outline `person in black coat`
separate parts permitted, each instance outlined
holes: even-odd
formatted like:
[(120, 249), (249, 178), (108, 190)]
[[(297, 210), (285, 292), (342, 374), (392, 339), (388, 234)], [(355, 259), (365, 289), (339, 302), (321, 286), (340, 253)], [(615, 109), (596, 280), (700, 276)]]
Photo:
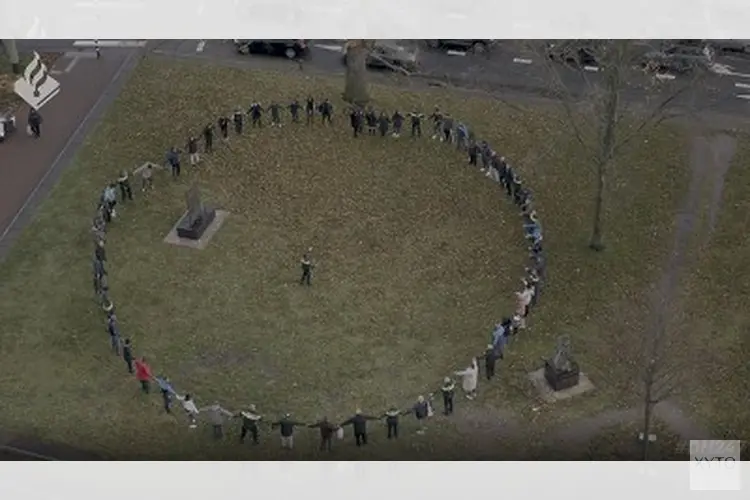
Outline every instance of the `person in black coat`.
[(379, 420), (378, 418), (370, 416), (364, 415), (360, 409), (356, 409), (355, 415), (340, 424), (340, 428), (352, 424), (354, 433), (356, 445), (359, 446), (363, 446), (367, 444), (367, 422), (373, 420)]
[(393, 407), (382, 416), (385, 418), (387, 427), (387, 439), (394, 439), (398, 438), (399, 417), (408, 413), (408, 411), (403, 411)]
[(301, 107), (301, 106), (297, 100), (295, 99), (290, 103), (289, 108), (291, 114), (292, 120), (294, 123), (298, 123), (299, 119), (299, 111)]
[(244, 122), (244, 115), (241, 110), (242, 109), (237, 109), (233, 115), (233, 120), (236, 134), (242, 134)]
[(132, 374), (134, 373), (133, 365), (134, 361), (134, 357), (132, 349), (132, 344), (130, 338), (125, 338), (122, 348), (122, 355), (127, 367), (129, 373)]
[(203, 130), (204, 146), (204, 151), (207, 153), (211, 153), (213, 150), (213, 146), (214, 128), (213, 124), (210, 123), (205, 126)]
[(33, 137), (38, 139), (41, 135), (41, 130), (42, 118), (38, 111), (32, 108), (31, 107), (27, 120), (29, 128)]
[(218, 118), (218, 124), (221, 135), (223, 140), (228, 140), (228, 130), (229, 122), (230, 122), (229, 118), (225, 116), (222, 116)]
[(453, 413), (454, 406), (455, 386), (455, 382), (449, 377), (445, 377), (444, 382), (440, 389), (443, 398), (444, 408), (444, 414), (447, 416)]
[(358, 137), (362, 127), (362, 122), (363, 118), (362, 114), (360, 110), (356, 108), (352, 108), (350, 112), (350, 125), (352, 129), (354, 138)]
[[(491, 380), (494, 376), (496, 367), (497, 360), (501, 357), (500, 352), (496, 347), (491, 344), (489, 344), (483, 356), (485, 364), (485, 373), (487, 380)], [(507, 335), (507, 329), (503, 335)]]
[(272, 423), (270, 428), (274, 429), (280, 427), (281, 443), (282, 448), (289, 450), (293, 449), (294, 443), (294, 431), (296, 426), (302, 426), (306, 424), (292, 420), (290, 413), (287, 413), (278, 421)]
[(338, 427), (330, 422), (327, 417), (323, 417), (321, 420), (313, 424), (308, 425), (309, 428), (318, 428), (320, 431), (321, 440), (320, 445), (320, 451), (331, 451), (333, 436)]
[(391, 121), (393, 125), (393, 137), (397, 138), (400, 137), (401, 131), (404, 121), (404, 117), (397, 109), (391, 117)]

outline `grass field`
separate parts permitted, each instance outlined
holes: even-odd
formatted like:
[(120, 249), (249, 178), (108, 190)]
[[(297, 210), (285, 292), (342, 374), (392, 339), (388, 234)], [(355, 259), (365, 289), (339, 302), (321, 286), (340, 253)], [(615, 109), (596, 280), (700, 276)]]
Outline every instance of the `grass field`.
[[(157, 191), (124, 209), (110, 236), (111, 282), (123, 329), (156, 368), (206, 403), (215, 399), (230, 407), (254, 402), (268, 416), (291, 409), (299, 419), (345, 418), (358, 406), (375, 413), (390, 404), (406, 405), (484, 347), (491, 325), (510, 310), (524, 261), (518, 216), (486, 178), (463, 167), (464, 158), (430, 140), (351, 139), (342, 112), (340, 80), (225, 69), (146, 59), (0, 270), (0, 315), (3, 319), (0, 422), (9, 429), (132, 456), (259, 456), (246, 448), (206, 444), (207, 436), (188, 431), (160, 412), (158, 397), (145, 400), (107, 347), (107, 333), (90, 291), (90, 237), (86, 231), (97, 193), (122, 168), (133, 168), (148, 160), (161, 162), (169, 144), (180, 145), (211, 118), (254, 100), (287, 102), (291, 97), (331, 97), (339, 112), (336, 127), (250, 131), (250, 137), (232, 141), (179, 183), (157, 178)], [(481, 400), (470, 405), (460, 400), (454, 419), (437, 419), (427, 434), (440, 439), (406, 438), (397, 445), (371, 447), (369, 457), (418, 456), (460, 456), (470, 451), (495, 454), (520, 448), (504, 435), (534, 433), (605, 408), (634, 405), (640, 398), (633, 380), (639, 335), (648, 325), (649, 293), (663, 266), (672, 238), (672, 222), (686, 185), (687, 139), (682, 131), (664, 127), (628, 152), (613, 175), (607, 211), (607, 252), (595, 255), (586, 250), (594, 176), (574, 142), (563, 129), (549, 133), (550, 111), (507, 107), (502, 102), (443, 91), (411, 92), (375, 86), (375, 106), (383, 110), (442, 107), (466, 121), (512, 161), (533, 188), (544, 226), (550, 278), (527, 337), (514, 345), (497, 381), (490, 386), (480, 383)], [(679, 401), (719, 435), (746, 436), (750, 421), (746, 407), (747, 284), (732, 278), (746, 270), (747, 241), (736, 237), (747, 225), (748, 148), (743, 141), (728, 178), (717, 229), (693, 260), (683, 287), (683, 313), (670, 327), (682, 340), (669, 356), (684, 365)], [(538, 404), (525, 376), (554, 351), (555, 337), (570, 334), (578, 360), (598, 389), (592, 395), (530, 413)], [(200, 252), (172, 247), (161, 241), (183, 209), (185, 190), (193, 180), (202, 186), (206, 200), (233, 213), (208, 249)], [(298, 260), (305, 247), (313, 246), (320, 265), (312, 290), (297, 286)]]

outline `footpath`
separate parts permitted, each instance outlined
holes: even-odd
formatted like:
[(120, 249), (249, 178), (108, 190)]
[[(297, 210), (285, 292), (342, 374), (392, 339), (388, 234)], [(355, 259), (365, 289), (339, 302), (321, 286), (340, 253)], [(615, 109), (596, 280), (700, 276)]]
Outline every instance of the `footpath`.
[[(18, 131), (0, 145), (0, 264), (4, 260), (13, 244), (26, 225), (32, 220), (35, 210), (49, 193), (63, 172), (69, 165), (86, 137), (118, 94), (131, 72), (140, 60), (141, 52), (130, 50), (112, 51), (97, 59), (83, 54), (72, 63), (73, 58), (65, 55), (57, 60), (51, 76), (60, 82), (61, 92), (41, 110), (43, 121), (41, 139), (32, 139), (25, 132), (28, 109), (25, 105), (16, 110)], [(0, 461), (33, 460), (100, 460), (105, 458), (86, 451), (59, 444), (40, 442), (36, 439), (16, 436), (0, 431)]]

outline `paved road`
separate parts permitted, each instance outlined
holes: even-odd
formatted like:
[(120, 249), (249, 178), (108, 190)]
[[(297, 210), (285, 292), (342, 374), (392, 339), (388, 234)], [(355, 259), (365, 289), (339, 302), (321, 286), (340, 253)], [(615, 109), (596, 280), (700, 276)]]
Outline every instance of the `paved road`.
[[(548, 69), (537, 54), (531, 54), (521, 48), (519, 43), (512, 41), (501, 42), (489, 55), (450, 55), (442, 51), (422, 50), (420, 54), (420, 72), (427, 77), (456, 85), (543, 95), (549, 95)], [(732, 57), (720, 56), (717, 61), (716, 70), (726, 74), (713, 74), (707, 77), (693, 95), (686, 94), (678, 103), (686, 106), (690, 103), (701, 110), (709, 110), (741, 117), (750, 117), (750, 57)], [(285, 60), (270, 61), (265, 56), (242, 56), (235, 53), (231, 44), (224, 41), (167, 40), (151, 44), (150, 48), (159, 53), (181, 57), (231, 61), (236, 64), (255, 65), (262, 58), (264, 66), (294, 64)], [(312, 40), (311, 45), (311, 57), (308, 64), (323, 72), (343, 73), (342, 54), (343, 40)], [(585, 95), (587, 86), (599, 79), (600, 75), (594, 71), (582, 73), (561, 67), (560, 75), (562, 80), (573, 95), (581, 97)], [(635, 75), (632, 84), (624, 93), (625, 98), (633, 102), (645, 102), (647, 95), (653, 94), (653, 87), (648, 78)], [(663, 81), (663, 95), (667, 96), (670, 88), (685, 82), (686, 76), (671, 76), (675, 79)]]

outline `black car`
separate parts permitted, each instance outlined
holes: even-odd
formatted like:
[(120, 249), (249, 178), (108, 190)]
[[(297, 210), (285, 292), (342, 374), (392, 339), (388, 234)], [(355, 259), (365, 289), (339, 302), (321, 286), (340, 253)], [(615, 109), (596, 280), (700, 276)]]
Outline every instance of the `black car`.
[(289, 59), (305, 58), (309, 53), (309, 49), (306, 40), (297, 39), (299, 40), (233, 40), (237, 52), (241, 54), (262, 54), (285, 57)]
[(579, 67), (583, 67), (587, 66), (598, 67), (599, 63), (592, 50), (586, 47), (571, 45), (562, 45), (548, 44), (546, 49), (547, 55), (551, 60)]
[(457, 50), (466, 52), (483, 53), (487, 51), (491, 46), (495, 40), (484, 39), (486, 40), (433, 40), (426, 40), (428, 46), (434, 49)]

